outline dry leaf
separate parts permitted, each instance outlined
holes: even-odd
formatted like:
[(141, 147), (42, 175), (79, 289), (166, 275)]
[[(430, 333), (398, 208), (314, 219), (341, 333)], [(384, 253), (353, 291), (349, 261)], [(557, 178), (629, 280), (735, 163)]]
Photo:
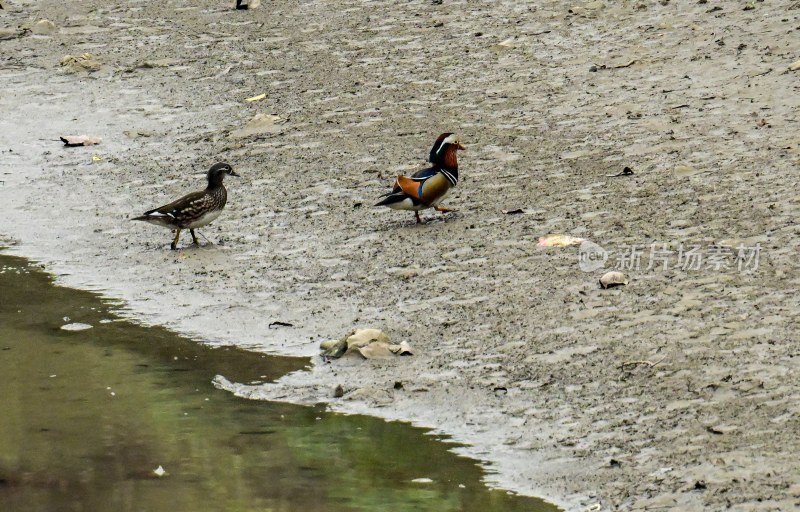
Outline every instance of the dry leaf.
[(102, 139), (83, 135), (84, 136), (61, 136), (60, 138), (68, 148), (69, 147), (84, 146), (95, 145), (100, 143)]
[(800, 70), (800, 59), (789, 66), (788, 70), (793, 71)]
[(244, 100), (248, 102), (253, 102), (261, 100), (265, 98), (266, 98), (266, 94), (264, 93), (261, 94), (253, 97), (247, 98)]

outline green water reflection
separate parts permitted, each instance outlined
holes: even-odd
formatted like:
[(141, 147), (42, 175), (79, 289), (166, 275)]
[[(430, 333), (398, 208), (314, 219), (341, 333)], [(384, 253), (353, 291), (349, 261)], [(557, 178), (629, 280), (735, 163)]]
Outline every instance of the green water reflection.
[[(159, 328), (142, 327), (117, 319), (112, 308), (92, 294), (53, 286), (49, 277), (21, 259), (0, 255), (0, 510), (5, 512), (96, 511), (322, 511), (551, 511), (556, 509), (540, 501), (488, 490), (480, 483), (482, 472), (473, 461), (450, 454), (444, 444), (407, 425), (363, 417), (334, 415), (316, 409), (235, 398), (209, 384), (216, 373), (241, 382), (270, 380), (308, 364), (304, 359), (267, 357), (232, 349), (210, 349)], [(59, 329), (68, 322), (88, 323), (94, 328), (74, 333)], [(153, 471), (161, 465), (168, 473), (159, 479)], [(431, 478), (433, 483), (411, 483), (419, 477)]]

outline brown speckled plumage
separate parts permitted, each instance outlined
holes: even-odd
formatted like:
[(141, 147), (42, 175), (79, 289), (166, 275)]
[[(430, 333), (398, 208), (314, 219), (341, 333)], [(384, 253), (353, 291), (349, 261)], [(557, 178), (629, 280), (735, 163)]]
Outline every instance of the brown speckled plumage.
[(223, 184), (225, 175), (240, 176), (233, 171), (231, 166), (225, 163), (217, 163), (207, 172), (208, 186), (205, 190), (191, 193), (161, 207), (146, 212), (141, 216), (133, 218), (132, 220), (143, 221), (176, 230), (176, 235), (171, 245), (172, 250), (177, 249), (177, 244), (182, 229), (189, 229), (194, 243), (198, 244), (194, 229), (205, 226), (218, 217), (225, 206), (227, 201), (227, 192)]

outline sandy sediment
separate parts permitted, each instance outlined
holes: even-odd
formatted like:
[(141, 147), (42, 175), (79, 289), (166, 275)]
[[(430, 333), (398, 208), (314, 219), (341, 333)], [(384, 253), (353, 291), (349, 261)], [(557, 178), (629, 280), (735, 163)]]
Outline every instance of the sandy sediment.
[[(571, 509), (789, 510), (800, 505), (798, 481), (798, 214), (798, 70), (788, 70), (800, 57), (800, 11), (795, 2), (443, 2), (273, 1), (244, 12), (220, 2), (8, 1), (0, 14), (0, 123), (2, 234), (23, 254), (43, 261), (67, 284), (95, 289), (123, 300), (131, 317), (163, 324), (212, 342), (283, 354), (314, 355), (321, 340), (340, 337), (354, 327), (375, 326), (416, 348), (415, 357), (358, 363), (337, 361), (256, 389), (219, 379), (219, 384), (247, 396), (329, 404), (331, 408), (417, 422), (471, 444), (463, 451), (492, 462), (494, 484), (542, 496)], [(426, 224), (414, 225), (412, 214), (370, 207), (396, 176), (420, 169), (436, 134), (455, 130), (468, 148), (460, 157), (461, 182), (445, 202), (456, 213), (425, 212)], [(169, 232), (127, 219), (203, 185), (204, 170), (219, 159), (231, 162), (242, 178), (228, 180), (229, 207), (203, 234), (215, 244), (169, 252)], [(588, 239), (608, 253), (604, 267), (585, 272), (578, 264), (578, 247), (539, 247), (538, 238), (551, 232)], [(83, 134), (103, 138), (98, 146), (63, 149), (58, 136)], [(601, 274), (622, 266), (629, 285), (605, 290), (597, 285)], [(60, 66), (65, 56), (89, 53), (94, 70)], [(635, 174), (614, 177), (628, 165)]]

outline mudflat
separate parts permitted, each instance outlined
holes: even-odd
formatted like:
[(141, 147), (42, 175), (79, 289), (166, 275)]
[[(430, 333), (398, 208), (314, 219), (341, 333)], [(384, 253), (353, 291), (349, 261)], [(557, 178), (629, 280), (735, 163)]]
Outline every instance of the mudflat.
[[(320, 340), (340, 337), (356, 327), (375, 327), (415, 348), (415, 356), (382, 360), (322, 362), (268, 386), (248, 386), (219, 379), (219, 385), (245, 396), (306, 403), (327, 402), (332, 409), (412, 421), (471, 444), (459, 450), (490, 462), (492, 484), (545, 498), (570, 510), (788, 510), (800, 506), (798, 351), (798, 217), (800, 6), (795, 2), (676, 2), (270, 1), (253, 10), (233, 10), (234, 2), (89, 0), (77, 2), (7, 0), (0, 12), (0, 197), (3, 238), (16, 252), (43, 261), (65, 284), (94, 289), (123, 300), (129, 316), (219, 343), (282, 354), (316, 354)], [(371, 207), (397, 176), (420, 170), (433, 140), (442, 132), (457, 132), (468, 150), (459, 154), (460, 182), (443, 203), (452, 213), (423, 212), (425, 223), (417, 226), (411, 213)], [(170, 252), (168, 231), (128, 219), (204, 185), (204, 172), (216, 161), (228, 161), (242, 177), (227, 179), (228, 207), (203, 233), (210, 242)], [(65, 149), (58, 138), (65, 135), (100, 137), (98, 145)], [(625, 273), (628, 285), (602, 289), (597, 280), (611, 269)], [(540, 245), (546, 235), (564, 235), (592, 242), (564, 247)]]

